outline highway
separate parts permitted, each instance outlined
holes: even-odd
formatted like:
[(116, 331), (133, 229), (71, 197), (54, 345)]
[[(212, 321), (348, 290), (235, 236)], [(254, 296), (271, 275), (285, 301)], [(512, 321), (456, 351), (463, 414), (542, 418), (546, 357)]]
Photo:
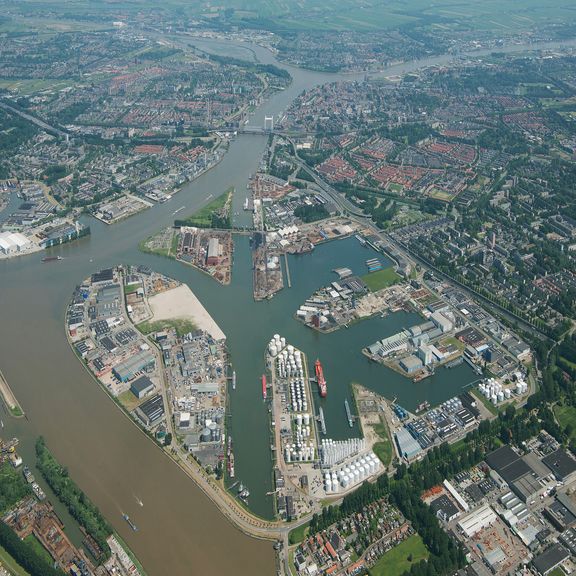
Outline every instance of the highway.
[(38, 118), (29, 114), (28, 114), (21, 110), (9, 105), (4, 102), (0, 102), (0, 107), (14, 114), (18, 115), (27, 120), (35, 124), (46, 131), (55, 135), (64, 137), (67, 136), (67, 133), (55, 127), (50, 125)]

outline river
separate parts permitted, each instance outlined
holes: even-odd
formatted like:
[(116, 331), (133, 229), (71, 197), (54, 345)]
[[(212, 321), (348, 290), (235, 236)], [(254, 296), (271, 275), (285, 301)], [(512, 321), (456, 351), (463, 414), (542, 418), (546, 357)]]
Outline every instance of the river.
[[(5, 416), (3, 435), (20, 437), (22, 455), (31, 463), (35, 438), (42, 433), (52, 451), (138, 555), (150, 576), (200, 574), (273, 575), (274, 557), (271, 543), (250, 539), (228, 523), (213, 504), (156, 445), (143, 435), (101, 390), (73, 354), (64, 335), (64, 313), (74, 287), (95, 270), (121, 263), (144, 264), (187, 283), (225, 331), (238, 378), (237, 389), (231, 393), (231, 431), (235, 444), (237, 477), (251, 489), (250, 507), (265, 518), (272, 515), (271, 499), (265, 496), (271, 486), (268, 420), (258, 381), (264, 367), (264, 346), (274, 333), (280, 333), (314, 360), (318, 355), (323, 362), (330, 395), (323, 401), (329, 437), (340, 438), (358, 434), (357, 428), (349, 429), (343, 406), (351, 381), (358, 381), (412, 408), (424, 398), (436, 403), (456, 393), (474, 377), (466, 365), (450, 370), (439, 370), (435, 376), (416, 384), (385, 368), (368, 362), (359, 352), (362, 347), (420, 320), (415, 315), (403, 314), (371, 319), (330, 335), (319, 335), (292, 319), (299, 304), (317, 288), (335, 279), (331, 269), (345, 265), (361, 273), (370, 250), (351, 239), (324, 244), (313, 255), (289, 257), (293, 288), (284, 290), (272, 300), (256, 304), (252, 298), (252, 274), (248, 239), (242, 235), (236, 239), (232, 285), (222, 287), (203, 274), (169, 260), (140, 253), (137, 242), (172, 223), (174, 210), (184, 205), (188, 214), (207, 202), (207, 198), (235, 185), (238, 195), (234, 204), (241, 207), (249, 175), (256, 170), (267, 140), (266, 136), (244, 135), (233, 141), (221, 164), (184, 188), (174, 199), (110, 227), (91, 219), (92, 236), (52, 250), (65, 258), (59, 262), (41, 263), (39, 255), (0, 261), (0, 366), (29, 418), (17, 420)], [(194, 45), (236, 55), (247, 49), (262, 61), (288, 68), (294, 79), (292, 85), (262, 104), (249, 123), (262, 126), (264, 115), (280, 115), (295, 96), (317, 84), (352, 77), (320, 74), (278, 64), (269, 52), (259, 47), (194, 40)], [(442, 59), (437, 58), (388, 69), (386, 74), (395, 74)], [(140, 529), (134, 534), (120, 516), (127, 511)], [(240, 213), (237, 224), (247, 224), (247, 215)]]

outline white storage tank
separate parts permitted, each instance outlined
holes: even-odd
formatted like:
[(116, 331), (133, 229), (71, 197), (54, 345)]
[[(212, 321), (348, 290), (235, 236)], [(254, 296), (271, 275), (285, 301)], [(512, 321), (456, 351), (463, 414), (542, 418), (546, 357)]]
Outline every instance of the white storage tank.
[(509, 388), (508, 388), (504, 390), (504, 395), (506, 399), (510, 399), (511, 397), (511, 392)]

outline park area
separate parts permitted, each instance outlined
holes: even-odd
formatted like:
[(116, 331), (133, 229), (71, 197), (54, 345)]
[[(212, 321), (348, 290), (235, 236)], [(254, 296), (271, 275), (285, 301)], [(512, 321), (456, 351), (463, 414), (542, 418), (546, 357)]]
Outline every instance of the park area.
[(420, 536), (415, 534), (404, 541), (383, 555), (370, 570), (371, 576), (400, 576), (405, 572), (410, 570), (411, 566), (427, 558), (429, 554)]

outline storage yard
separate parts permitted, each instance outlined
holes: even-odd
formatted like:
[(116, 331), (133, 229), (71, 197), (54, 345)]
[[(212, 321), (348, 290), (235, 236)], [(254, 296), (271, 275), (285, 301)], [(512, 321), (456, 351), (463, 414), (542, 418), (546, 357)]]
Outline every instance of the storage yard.
[(228, 230), (220, 230), (191, 227), (180, 227), (178, 234), (176, 258), (180, 261), (190, 264), (207, 273), (222, 284), (229, 284), (231, 279), (233, 248), (232, 233)]
[(276, 464), (276, 476), (282, 478), (281, 485), (276, 484), (277, 510), (280, 516), (290, 519), (308, 512), (314, 500), (318, 501), (328, 497), (346, 494), (368, 479), (376, 477), (382, 470), (381, 464), (364, 439), (360, 438), (338, 441), (319, 437), (325, 433), (321, 406), (315, 413), (310, 385), (320, 385), (319, 361), (316, 362), (316, 379), (309, 376), (306, 358), (303, 353), (287, 343), (281, 336), (275, 335), (268, 345), (267, 364), (272, 377), (272, 420), (275, 442)]

